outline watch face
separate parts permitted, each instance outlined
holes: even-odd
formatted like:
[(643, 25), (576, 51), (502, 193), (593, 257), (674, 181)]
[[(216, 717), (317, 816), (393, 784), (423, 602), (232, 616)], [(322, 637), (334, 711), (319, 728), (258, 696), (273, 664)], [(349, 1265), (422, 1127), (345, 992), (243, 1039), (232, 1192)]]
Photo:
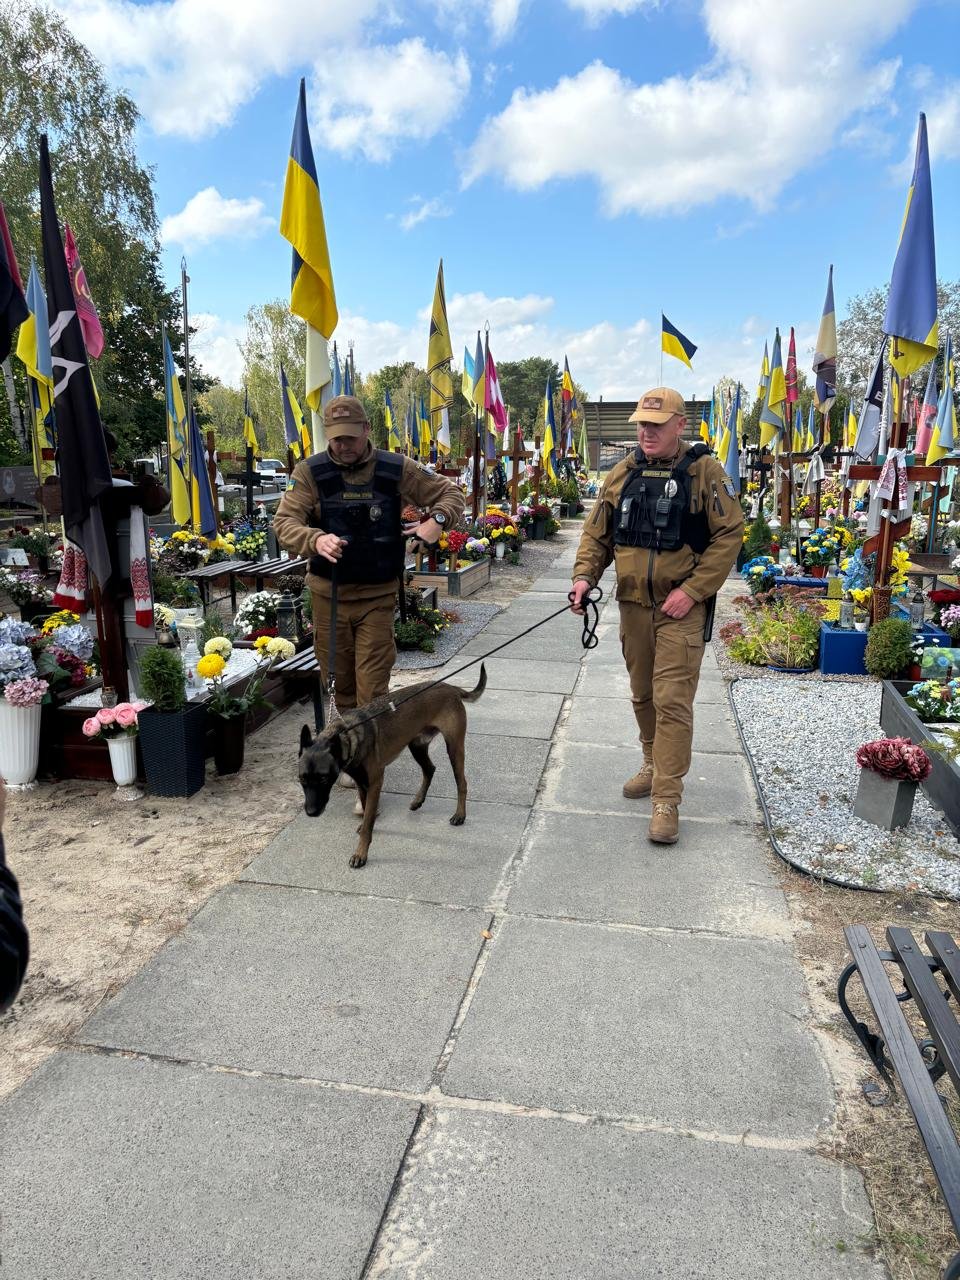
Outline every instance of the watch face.
[(441, 525), (445, 524), (447, 518), (441, 513), (435, 513), (433, 517), (436, 522)]

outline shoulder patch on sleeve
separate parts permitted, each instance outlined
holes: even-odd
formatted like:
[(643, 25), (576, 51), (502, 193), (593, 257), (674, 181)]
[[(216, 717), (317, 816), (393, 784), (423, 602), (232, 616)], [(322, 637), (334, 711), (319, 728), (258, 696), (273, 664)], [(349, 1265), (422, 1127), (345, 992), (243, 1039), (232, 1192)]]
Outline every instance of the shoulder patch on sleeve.
[(723, 482), (723, 486), (727, 494), (732, 498), (736, 498), (737, 496), (736, 490), (732, 480), (727, 476)]

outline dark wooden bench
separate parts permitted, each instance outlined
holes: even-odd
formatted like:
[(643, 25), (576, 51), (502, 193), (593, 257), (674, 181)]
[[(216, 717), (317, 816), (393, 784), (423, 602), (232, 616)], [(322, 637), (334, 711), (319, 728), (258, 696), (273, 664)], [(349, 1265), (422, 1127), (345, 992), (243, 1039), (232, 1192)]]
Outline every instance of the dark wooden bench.
[(244, 582), (254, 581), (256, 591), (260, 592), (266, 589), (265, 584), (272, 583), (289, 573), (305, 573), (308, 565), (308, 560), (304, 558), (290, 559), (275, 558), (271, 560), (245, 563), (234, 568), (235, 579)]
[(214, 564), (203, 565), (182, 575), (182, 576), (197, 583), (204, 608), (217, 601), (226, 599), (227, 595), (220, 596), (213, 600), (210, 594), (211, 586), (218, 581), (227, 579), (229, 586), (228, 592), (234, 614), (237, 608), (236, 597), (236, 580), (235, 575), (238, 569), (252, 566), (255, 562), (220, 561)]
[[(950, 933), (929, 930), (924, 937), (929, 954), (925, 953), (908, 928), (891, 926), (886, 930), (890, 951), (879, 950), (865, 925), (850, 925), (844, 931), (853, 960), (840, 977), (838, 988), (839, 1005), (877, 1071), (893, 1093), (895, 1087), (891, 1071), (899, 1078), (902, 1092), (920, 1133), (956, 1233), (960, 1236), (960, 1145), (935, 1084), (945, 1073), (960, 1093), (960, 1025), (954, 1012), (960, 997), (960, 952)], [(851, 1011), (845, 992), (854, 973), (858, 974), (880, 1030), (874, 1033)], [(927, 1033), (918, 1042), (905, 1017), (902, 1005), (912, 1000)], [(953, 1256), (943, 1274), (946, 1280), (960, 1279), (960, 1252)], [(892, 984), (896, 979), (904, 985), (898, 992)]]

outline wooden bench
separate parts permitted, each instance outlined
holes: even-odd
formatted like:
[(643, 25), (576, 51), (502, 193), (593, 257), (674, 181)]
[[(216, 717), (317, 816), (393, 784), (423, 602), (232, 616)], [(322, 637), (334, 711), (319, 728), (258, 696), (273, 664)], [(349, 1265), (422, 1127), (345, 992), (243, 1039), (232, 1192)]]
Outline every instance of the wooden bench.
[(253, 580), (257, 593), (265, 590), (265, 583), (272, 583), (289, 573), (305, 573), (308, 565), (308, 560), (304, 558), (290, 559), (275, 558), (271, 560), (245, 563), (234, 568), (235, 579), (245, 582)]
[(229, 596), (234, 614), (237, 608), (236, 599), (236, 582), (234, 576), (238, 568), (246, 566), (255, 562), (245, 562), (241, 565), (234, 561), (221, 561), (216, 563), (203, 565), (182, 575), (184, 577), (195, 582), (199, 589), (204, 608), (217, 601), (226, 599), (227, 595), (219, 596), (215, 600), (211, 598), (210, 591), (212, 585), (218, 580), (227, 579), (229, 584)]
[[(895, 1072), (927, 1152), (956, 1233), (960, 1236), (960, 1145), (934, 1083), (946, 1073), (960, 1093), (960, 1026), (953, 1010), (960, 999), (960, 950), (949, 932), (928, 931), (924, 937), (929, 953), (925, 953), (908, 928), (891, 926), (886, 931), (890, 951), (879, 950), (865, 925), (850, 925), (844, 931), (853, 960), (840, 977), (838, 988), (839, 1005), (877, 1071), (893, 1093), (895, 1086), (890, 1071)], [(846, 997), (847, 986), (854, 973), (858, 973), (879, 1027), (879, 1034), (872, 1032), (851, 1010)], [(903, 1013), (903, 1005), (912, 999), (927, 1034), (918, 1042)], [(960, 1253), (954, 1254), (943, 1273), (945, 1280), (960, 1279)], [(904, 984), (898, 993), (891, 983), (896, 978)], [(897, 966), (891, 975), (884, 965)]]

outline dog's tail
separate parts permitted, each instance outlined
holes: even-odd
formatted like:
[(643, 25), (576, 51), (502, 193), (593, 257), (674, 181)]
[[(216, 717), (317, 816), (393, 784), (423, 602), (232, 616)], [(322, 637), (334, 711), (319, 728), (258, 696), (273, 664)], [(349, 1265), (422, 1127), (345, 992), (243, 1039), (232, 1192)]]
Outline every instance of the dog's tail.
[(478, 700), (485, 690), (487, 682), (487, 678), (484, 664), (481, 664), (480, 677), (477, 685), (472, 691), (460, 690), (460, 696), (464, 702), (474, 702)]

